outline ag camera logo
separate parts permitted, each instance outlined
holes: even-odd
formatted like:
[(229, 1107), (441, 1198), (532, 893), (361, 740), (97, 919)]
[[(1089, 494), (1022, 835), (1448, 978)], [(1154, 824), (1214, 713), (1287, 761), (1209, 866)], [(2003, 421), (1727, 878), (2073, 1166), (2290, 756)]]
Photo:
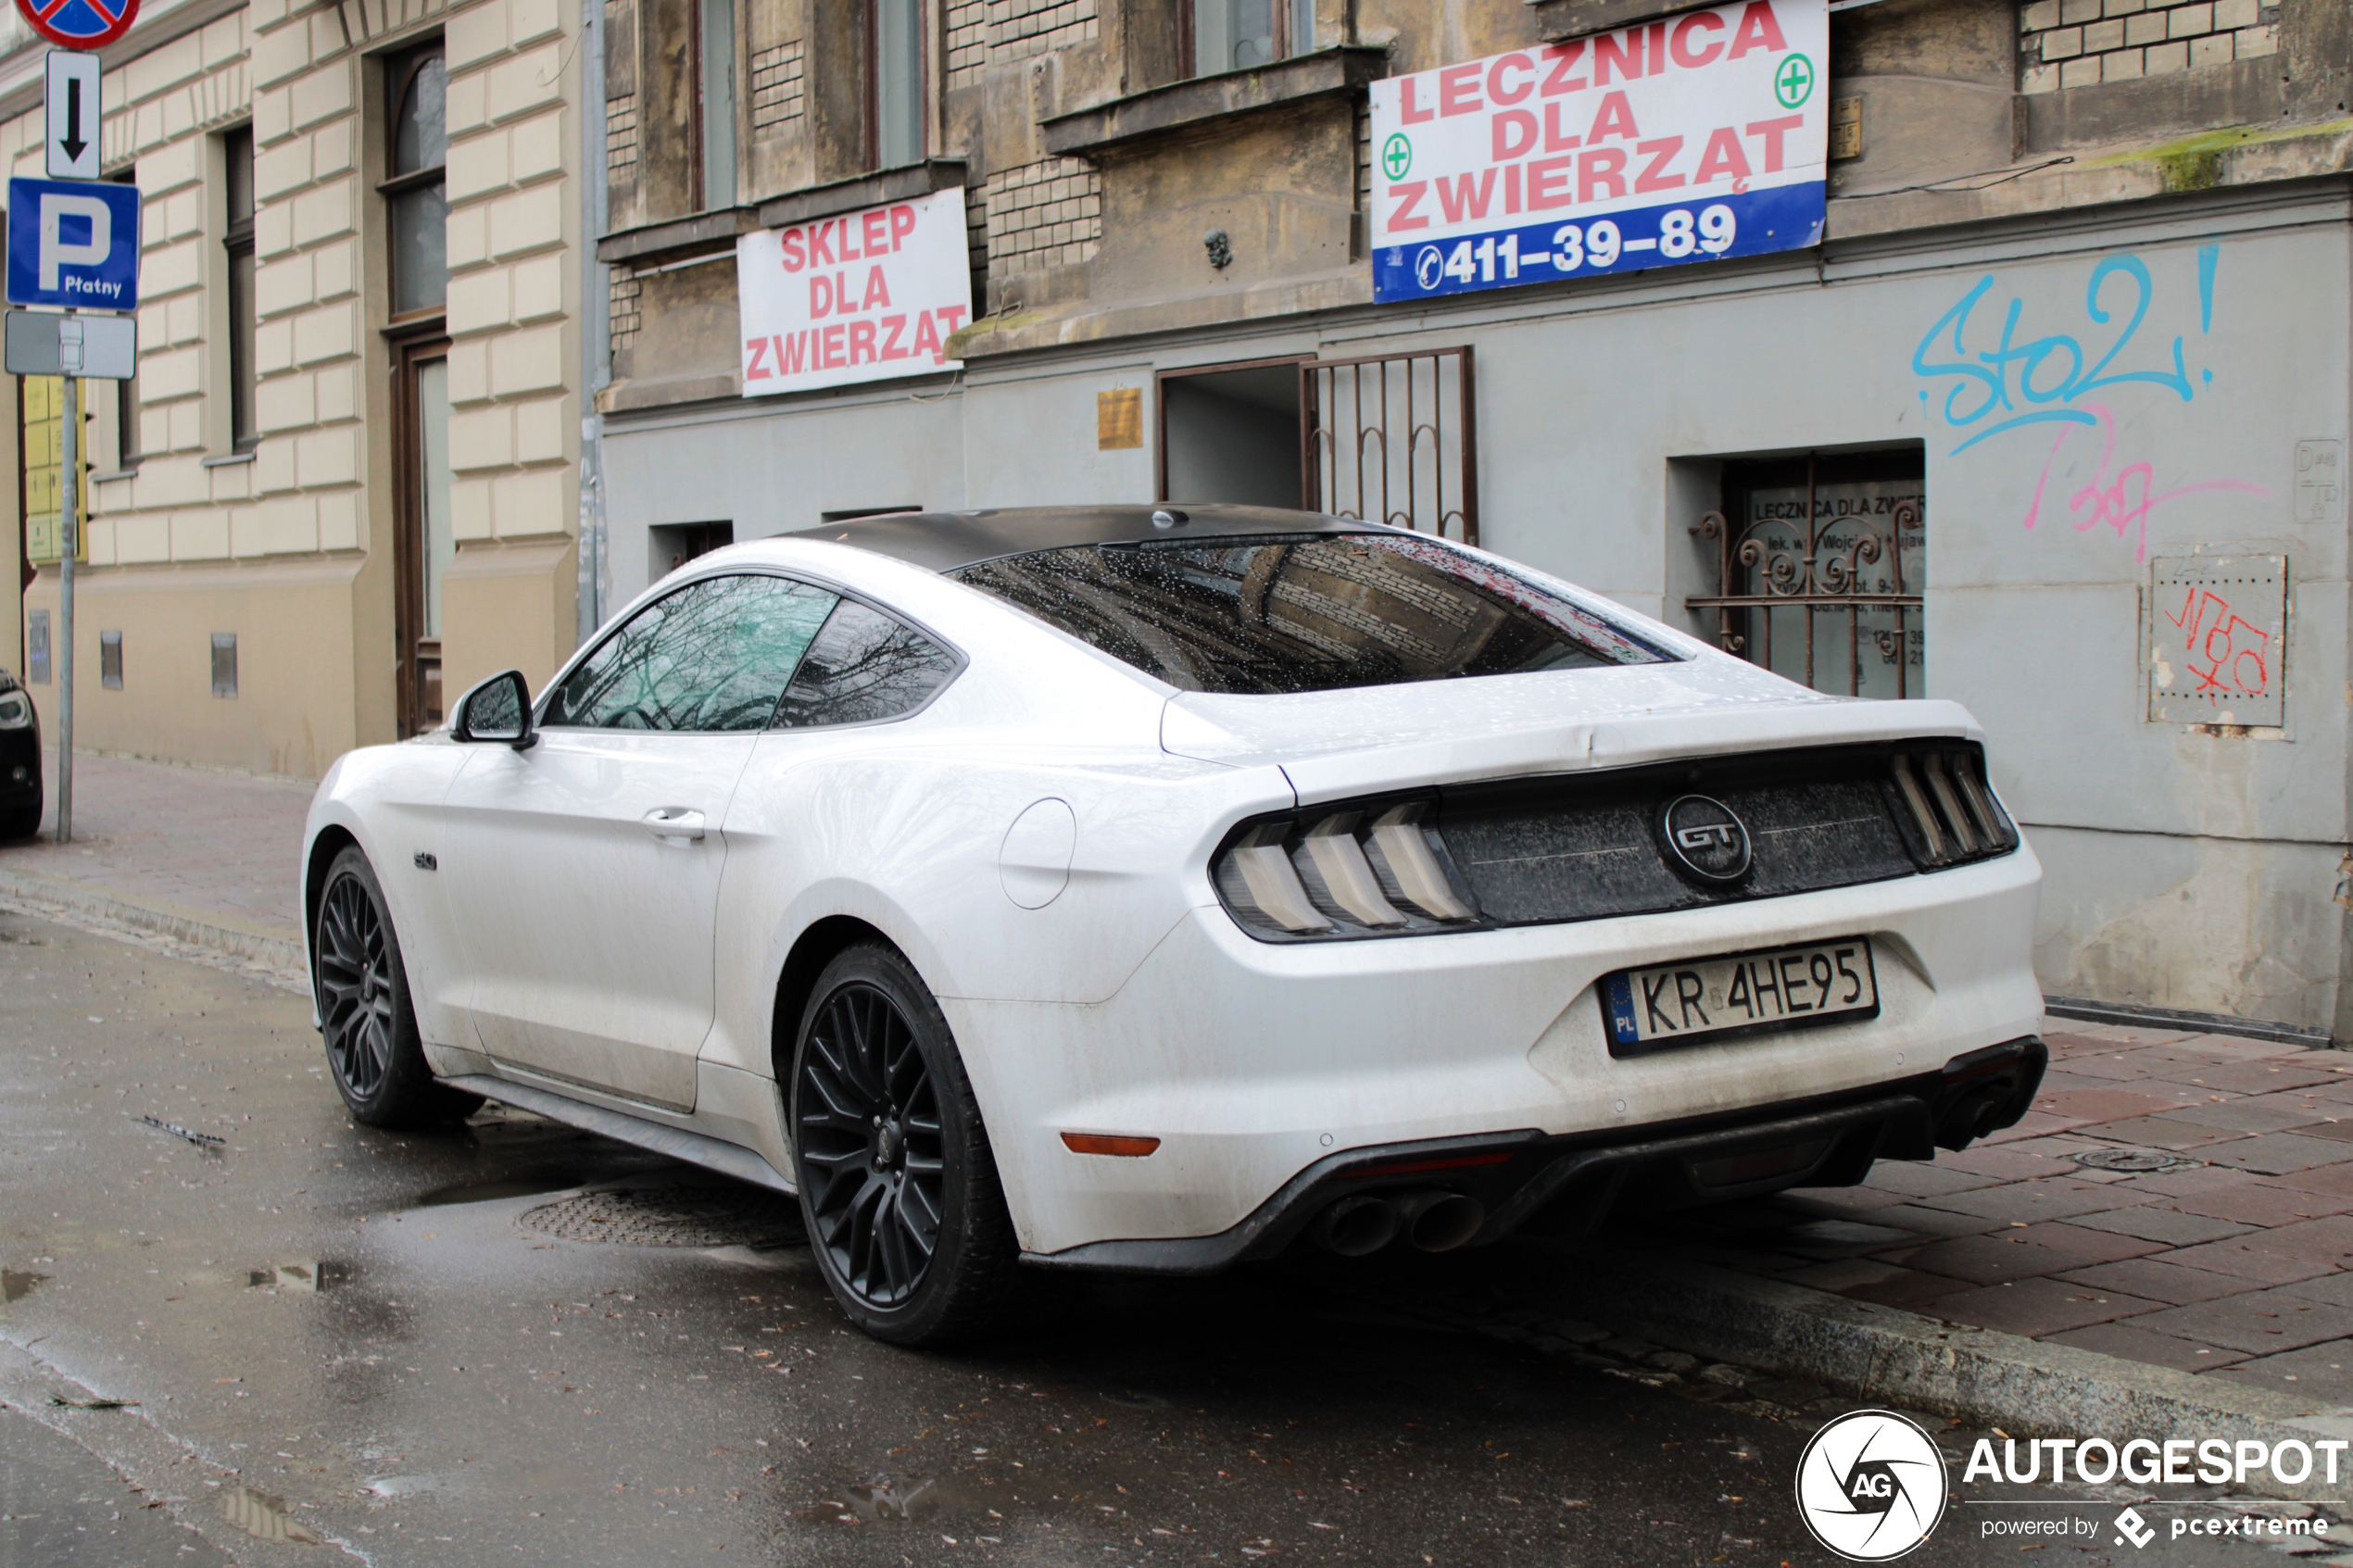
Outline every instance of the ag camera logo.
[(1867, 1410), (1848, 1413), (1824, 1425), (1808, 1444), (1799, 1462), (1796, 1487), (1799, 1514), (1815, 1538), (1834, 1554), (1852, 1562), (1881, 1562), (1902, 1557), (1925, 1540), (1942, 1518), (1950, 1494), (1944, 1458), (1926, 1431), (1906, 1418), (1887, 1411)]

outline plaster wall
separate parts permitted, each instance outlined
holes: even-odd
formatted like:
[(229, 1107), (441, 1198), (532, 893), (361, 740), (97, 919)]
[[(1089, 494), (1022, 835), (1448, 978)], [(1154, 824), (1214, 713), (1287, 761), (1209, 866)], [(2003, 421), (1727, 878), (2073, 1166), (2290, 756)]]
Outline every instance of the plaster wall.
[[(1682, 624), (1707, 630), (1680, 602), (1708, 584), (1690, 533), (1726, 458), (1919, 444), (1929, 494), (1926, 694), (1964, 701), (1986, 726), (1994, 781), (2048, 859), (2037, 960), (2049, 991), (2344, 1028), (2346, 909), (2334, 901), (2347, 836), (2347, 533), (2342, 495), (2329, 516), (2297, 521), (2299, 444), (2348, 441), (2348, 208), (2343, 195), (2322, 194), (2055, 220), (1968, 239), (1834, 247), (1814, 256), (1579, 290), (1533, 290), (1423, 311), (1357, 311), (1264, 332), (993, 361), (948, 401), (783, 405), (717, 423), (610, 436), (619, 561), (642, 558), (644, 523), (733, 517), (741, 539), (853, 504), (1008, 505), (1151, 497), (1150, 452), (1096, 450), (1093, 393), (1149, 380), (1148, 369), (1317, 350), (1327, 358), (1467, 343), (1477, 346), (1483, 543)], [(2290, 584), (2284, 636), (2264, 657), (2285, 686), (2285, 723), (2265, 729), (2150, 721), (2149, 668), (2177, 671), (2198, 655), (2150, 596), (2152, 561), (2193, 556), (2284, 558)]]

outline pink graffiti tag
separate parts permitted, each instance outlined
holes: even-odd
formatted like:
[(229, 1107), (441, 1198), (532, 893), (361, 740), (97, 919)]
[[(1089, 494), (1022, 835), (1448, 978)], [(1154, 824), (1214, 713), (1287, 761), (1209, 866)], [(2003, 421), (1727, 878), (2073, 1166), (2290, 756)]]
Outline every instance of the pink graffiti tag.
[[(2086, 403), (2082, 409), (2094, 415), (2103, 434), (2103, 447), (2095, 478), (2068, 497), (2069, 507), (2077, 516), (2073, 528), (2082, 533), (2106, 521), (2120, 538), (2137, 530), (2136, 561), (2147, 559), (2147, 516), (2157, 507), (2192, 494), (2232, 489), (2269, 496), (2268, 488), (2250, 481), (2226, 479), (2197, 482), (2152, 495), (2154, 466), (2143, 461), (2117, 470), (2112, 468), (2117, 435), (2111, 412), (2106, 406)], [(2051, 467), (2061, 448), (2079, 425), (2063, 425), (2044, 464), (2022, 526), (2031, 531), (2036, 525)]]
[[(2190, 586), (2180, 614), (2166, 610), (2167, 619), (2183, 630), (2184, 649), (2194, 656), (2187, 667), (2198, 679), (2197, 692), (2263, 694), (2269, 685), (2268, 655), (2269, 633), (2248, 623), (2233, 612), (2228, 601), (2214, 593)], [(2208, 661), (2205, 669), (2199, 669), (2194, 659), (2200, 655)]]

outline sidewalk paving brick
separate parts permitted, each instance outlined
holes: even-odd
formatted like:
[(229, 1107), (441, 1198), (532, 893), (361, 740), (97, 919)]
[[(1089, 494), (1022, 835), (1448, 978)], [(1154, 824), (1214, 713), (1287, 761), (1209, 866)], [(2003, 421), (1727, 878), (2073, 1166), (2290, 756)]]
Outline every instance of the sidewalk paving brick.
[(1963, 1291), (1936, 1298), (1935, 1312), (1942, 1319), (2013, 1334), (2044, 1336), (2160, 1310), (2163, 1303), (2120, 1293), (2103, 1291), (2047, 1277)]
[[(2034, 1108), (2017, 1129), (1928, 1162), (1881, 1162), (1857, 1188), (1795, 1191), (1716, 1213), (1697, 1210), (1651, 1230), (1660, 1245), (1851, 1298), (2334, 1404), (2353, 1404), (2353, 1058), (2333, 1050), (2176, 1030), (2147, 1030), (2046, 1019), (2053, 1069)], [(2172, 1159), (2170, 1169), (2119, 1172), (2083, 1166), (2075, 1156), (2120, 1148)]]
[(298, 936), (300, 922), (296, 868), (308, 809), (316, 785), (308, 782), (78, 754), (75, 759), (75, 839), (69, 845), (56, 844), (54, 781), (41, 839), (0, 844), (0, 868), (75, 884), (83, 889), (156, 902)]

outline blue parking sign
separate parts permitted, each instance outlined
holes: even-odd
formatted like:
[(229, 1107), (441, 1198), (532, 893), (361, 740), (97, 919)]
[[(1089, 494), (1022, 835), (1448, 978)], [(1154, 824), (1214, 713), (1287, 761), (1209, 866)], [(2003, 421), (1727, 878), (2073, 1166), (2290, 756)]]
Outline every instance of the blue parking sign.
[(99, 182), (63, 182), (18, 177), (9, 181), (6, 298), (11, 304), (54, 306), (126, 312), (136, 307), (140, 249), (141, 195), (134, 186)]

